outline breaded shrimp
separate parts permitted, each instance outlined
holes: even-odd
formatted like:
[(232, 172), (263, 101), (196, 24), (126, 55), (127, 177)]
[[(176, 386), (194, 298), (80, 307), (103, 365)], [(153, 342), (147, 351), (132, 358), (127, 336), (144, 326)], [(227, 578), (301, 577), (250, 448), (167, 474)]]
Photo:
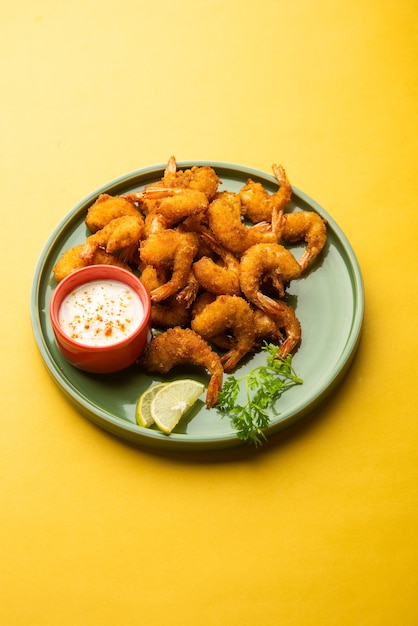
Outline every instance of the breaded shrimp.
[(196, 192), (204, 194), (206, 198), (206, 202), (212, 200), (216, 193), (219, 185), (221, 182), (213, 168), (206, 166), (194, 166), (190, 169), (182, 170), (177, 170), (176, 158), (172, 155), (167, 164), (163, 176), (160, 180), (150, 184), (140, 191), (124, 194), (123, 197), (132, 202), (138, 203), (142, 209), (146, 212), (153, 210), (158, 206), (158, 201), (167, 197), (180, 195), (183, 191)]
[(219, 357), (202, 337), (189, 328), (175, 327), (164, 332), (151, 340), (139, 362), (146, 372), (162, 374), (166, 373), (178, 365), (191, 364), (205, 368), (211, 375), (206, 397), (206, 403), (208, 407), (216, 406), (218, 399), (218, 394), (222, 387), (223, 367)]
[(190, 180), (189, 185), (190, 189), (195, 189), (204, 193), (210, 202), (213, 199), (218, 190), (218, 188), (221, 182), (213, 168), (209, 166), (194, 166), (187, 172), (190, 172)]
[(278, 211), (283, 212), (285, 208), (290, 202), (292, 194), (292, 188), (283, 167), (273, 164), (272, 168), (275, 176), (280, 186), (277, 192), (270, 195), (264, 188), (262, 184), (249, 179), (245, 186), (242, 187), (239, 194), (242, 204), (242, 214), (254, 223), (265, 221), (270, 222), (272, 218), (272, 212), (274, 207)]
[(210, 233), (202, 233), (201, 238), (218, 257), (223, 264), (220, 264), (211, 258), (204, 256), (198, 260), (193, 265), (193, 270), (198, 282), (203, 289), (211, 293), (218, 295), (226, 294), (231, 295), (238, 295), (241, 293), (239, 280), (240, 266), (238, 259), (228, 250), (216, 242), (215, 238)]
[(300, 211), (292, 213), (285, 213), (285, 219), (284, 226), (281, 237), (284, 242), (292, 244), (303, 240), (308, 244), (299, 261), (302, 270), (306, 269), (320, 253), (324, 247), (327, 239), (326, 225), (326, 221), (313, 211)]
[[(175, 319), (175, 315), (180, 315), (181, 321), (177, 324), (163, 324), (169, 326), (184, 325), (184, 320), (191, 317), (189, 311), (198, 293), (199, 286), (191, 269), (185, 286), (176, 294), (160, 304), (164, 304), (164, 309), (175, 308), (175, 312), (174, 316), (167, 316), (167, 319)], [(141, 281), (150, 293), (168, 282), (170, 273), (167, 269), (158, 269), (151, 265), (142, 266)], [(153, 301), (152, 305), (153, 309), (157, 303)], [(157, 310), (163, 312), (163, 309), (154, 309)], [(184, 315), (182, 312), (184, 309)]]
[[(80, 254), (84, 248), (83, 244), (79, 244), (63, 252), (63, 253), (56, 263), (53, 268), (54, 279), (58, 282), (74, 271), (83, 267), (89, 264), (81, 258)], [(97, 249), (94, 254), (92, 259), (91, 264), (101, 264), (114, 265), (130, 271), (132, 271), (129, 265), (119, 259), (115, 256), (100, 249)]]
[(139, 269), (141, 273), (140, 275), (140, 279), (149, 292), (167, 282), (169, 273), (166, 269), (162, 268), (158, 268), (152, 265), (148, 265), (140, 263)]
[(210, 201), (214, 197), (221, 182), (213, 168), (209, 166), (194, 166), (190, 169), (182, 170), (177, 170), (177, 165), (175, 157), (171, 156), (168, 162), (163, 176), (162, 183), (165, 187), (180, 187), (193, 189), (203, 192)]
[(238, 296), (220, 295), (193, 317), (191, 325), (193, 329), (208, 341), (215, 339), (215, 343), (219, 343), (219, 338), (225, 335), (233, 337), (233, 342), (231, 347), (221, 358), (224, 369), (227, 372), (235, 368), (238, 362), (253, 348), (255, 340), (255, 333), (253, 312), (248, 302)]
[(293, 350), (300, 341), (302, 336), (301, 325), (293, 308), (284, 302), (280, 302), (280, 311), (278, 308), (273, 317), (260, 309), (254, 309), (254, 320), (256, 340), (256, 344), (260, 345), (263, 340), (270, 340), (276, 343), (281, 343), (279, 354), (280, 358), (284, 358), (293, 351)]
[[(218, 296), (208, 292), (201, 292), (196, 299), (191, 310), (192, 320), (204, 311), (207, 306), (215, 301)], [(235, 345), (235, 340), (233, 336), (228, 334), (224, 334), (211, 337), (210, 342), (225, 351), (230, 350)]]
[(137, 249), (144, 230), (144, 222), (141, 216), (122, 216), (111, 221), (100, 230), (87, 238), (80, 255), (83, 260), (88, 264), (93, 263), (94, 254), (99, 248), (103, 248), (106, 252), (110, 253), (121, 251), (123, 259), (129, 258)]
[(141, 191), (126, 194), (122, 197), (134, 203), (137, 203), (142, 212), (146, 215), (150, 213), (156, 213), (160, 214), (165, 218), (167, 227), (171, 227), (175, 225), (179, 222), (192, 216), (204, 213), (208, 205), (208, 199), (204, 193), (196, 189), (177, 187), (166, 188), (153, 184)]
[(242, 223), (241, 214), (241, 201), (239, 195), (232, 192), (222, 192), (211, 202), (207, 211), (209, 226), (216, 239), (227, 249), (238, 256), (254, 244), (262, 242), (269, 243), (277, 243), (280, 237), (282, 228), (282, 220), (283, 216), (274, 208), (272, 212), (272, 219), (271, 223), (259, 223), (251, 227), (247, 227)]
[(173, 296), (159, 303), (152, 303), (151, 308), (151, 316), (152, 326), (156, 328), (162, 328), (166, 329), (176, 327), (176, 326), (185, 327), (190, 325), (191, 317), (190, 309), (186, 307), (184, 303), (180, 302)]
[(194, 257), (198, 248), (198, 237), (195, 233), (181, 232), (172, 229), (168, 229), (150, 236), (145, 240), (141, 242), (140, 251), (141, 262), (148, 265), (151, 265), (161, 270), (168, 270), (172, 273), (170, 279), (164, 284), (159, 286), (151, 291), (151, 297), (153, 302), (159, 302), (174, 294), (186, 286)]
[(283, 341), (283, 335), (279, 327), (275, 322), (275, 318), (259, 308), (255, 307), (254, 310), (255, 343), (256, 348), (261, 346), (264, 341), (270, 341), (276, 344), (278, 344)]
[(168, 227), (172, 227), (185, 218), (202, 213), (208, 208), (208, 201), (206, 195), (200, 191), (192, 189), (180, 189), (177, 193), (162, 199), (155, 209), (155, 213), (163, 216)]
[[(191, 312), (184, 302), (179, 301), (175, 296), (171, 296), (161, 303), (152, 302), (151, 307), (151, 319), (153, 327), (162, 328), (168, 328), (176, 326), (184, 327), (190, 324), (191, 316)], [(168, 281), (168, 272), (165, 270), (159, 270), (151, 265), (147, 265), (142, 268), (142, 272), (140, 277), (141, 281), (150, 293)]]
[(240, 259), (240, 283), (242, 292), (255, 306), (272, 315), (282, 313), (281, 304), (277, 302), (262, 292), (264, 282), (270, 280), (280, 297), (284, 297), (286, 284), (292, 280), (299, 278), (301, 274), (301, 267), (290, 251), (279, 244), (256, 244), (247, 250)]
[(140, 209), (145, 215), (149, 212), (155, 210), (158, 206), (162, 199), (180, 194), (183, 190), (181, 188), (169, 187), (165, 187), (161, 181), (153, 183), (141, 190), (129, 192), (120, 196), (122, 198), (139, 206)]
[(100, 194), (94, 203), (88, 209), (85, 222), (89, 230), (93, 233), (95, 233), (105, 227), (113, 219), (125, 216), (134, 216), (143, 219), (138, 209), (133, 203), (122, 197), (118, 196), (113, 196), (106, 194)]

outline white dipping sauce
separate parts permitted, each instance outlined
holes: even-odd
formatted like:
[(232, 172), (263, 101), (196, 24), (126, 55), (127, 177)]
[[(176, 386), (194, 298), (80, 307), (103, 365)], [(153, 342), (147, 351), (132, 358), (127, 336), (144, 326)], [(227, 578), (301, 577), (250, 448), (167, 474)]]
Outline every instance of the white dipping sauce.
[(60, 306), (59, 315), (59, 322), (62, 329), (71, 339), (89, 346), (104, 346), (116, 343), (130, 336), (141, 324), (144, 318), (144, 308), (138, 294), (129, 286), (119, 281), (111, 280), (95, 280), (83, 284), (67, 295)]

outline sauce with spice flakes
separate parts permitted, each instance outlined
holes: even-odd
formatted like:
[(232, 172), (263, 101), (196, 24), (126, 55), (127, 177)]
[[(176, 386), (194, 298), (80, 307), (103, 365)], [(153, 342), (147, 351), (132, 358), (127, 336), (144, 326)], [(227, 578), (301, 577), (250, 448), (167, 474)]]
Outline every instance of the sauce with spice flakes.
[(67, 295), (60, 306), (58, 318), (61, 328), (71, 339), (89, 346), (107, 346), (122, 341), (131, 335), (142, 323), (144, 319), (144, 307), (137, 293), (129, 286), (119, 281), (113, 280), (94, 280), (81, 285)]

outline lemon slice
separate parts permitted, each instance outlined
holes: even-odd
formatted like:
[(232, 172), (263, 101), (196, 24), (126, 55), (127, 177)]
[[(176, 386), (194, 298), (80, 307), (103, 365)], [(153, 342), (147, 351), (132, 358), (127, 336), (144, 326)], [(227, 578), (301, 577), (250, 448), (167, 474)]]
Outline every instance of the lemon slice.
[(150, 410), (150, 406), (153, 399), (158, 391), (169, 383), (157, 383), (145, 391), (139, 398), (136, 405), (136, 410), (135, 414), (138, 425), (145, 427), (149, 427), (154, 423), (154, 419), (151, 414)]
[(172, 382), (165, 385), (158, 390), (151, 402), (150, 409), (151, 415), (159, 429), (168, 435), (178, 423), (183, 415), (191, 408), (202, 393), (204, 389), (204, 385), (197, 381), (189, 379), (185, 379)]

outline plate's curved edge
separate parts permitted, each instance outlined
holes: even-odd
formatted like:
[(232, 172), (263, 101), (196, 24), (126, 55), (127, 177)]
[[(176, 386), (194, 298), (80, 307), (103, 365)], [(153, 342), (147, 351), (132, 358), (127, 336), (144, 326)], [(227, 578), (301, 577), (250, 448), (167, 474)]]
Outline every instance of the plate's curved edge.
[(80, 413), (96, 425), (116, 436), (137, 444), (147, 447), (177, 449), (189, 449), (193, 450), (202, 449), (234, 447), (244, 443), (233, 434), (220, 436), (207, 436), (203, 439), (184, 434), (171, 433), (169, 437), (151, 429), (146, 430), (138, 425), (123, 420), (101, 410), (95, 413), (81, 395), (74, 394), (71, 386), (60, 375), (59, 367), (50, 355), (50, 351), (41, 332), (39, 319), (32, 314), (32, 320), (37, 324), (33, 328), (35, 339), (39, 349), (48, 373), (56, 383), (61, 392)]
[(298, 422), (309, 417), (309, 415), (322, 406), (324, 402), (338, 387), (347, 374), (355, 358), (361, 339), (361, 330), (356, 337), (355, 343), (352, 350), (348, 352), (346, 358), (342, 359), (338, 369), (330, 384), (323, 386), (317, 393), (315, 397), (311, 397), (310, 402), (299, 407), (299, 409), (282, 421), (279, 420), (266, 431), (267, 437), (269, 438)]
[[(41, 331), (41, 323), (39, 317), (39, 285), (34, 282), (31, 291), (31, 318), (34, 337), (48, 373), (57, 385), (62, 394), (69, 400), (71, 405), (83, 416), (100, 428), (117, 437), (138, 445), (154, 448), (172, 450), (188, 450), (193, 451), (236, 447), (244, 443), (232, 433), (228, 435), (207, 436), (203, 439), (184, 434), (172, 433), (168, 436), (150, 429), (146, 430), (138, 425), (120, 419), (101, 410), (95, 413), (84, 399), (82, 395), (73, 393), (73, 388), (60, 374), (60, 368), (51, 356), (49, 347)], [(40, 269), (44, 265), (40, 261)]]
[(84, 402), (81, 396), (77, 398), (71, 393), (70, 388), (55, 374), (56, 366), (49, 358), (49, 364), (45, 363), (48, 373), (56, 383), (60, 391), (75, 409), (85, 418), (101, 429), (116, 437), (145, 448), (179, 451), (191, 451), (229, 448), (244, 445), (244, 442), (234, 435), (213, 437), (207, 436), (203, 439), (180, 434), (172, 433), (168, 436), (155, 430), (143, 428), (133, 423), (127, 422), (119, 423), (119, 419), (108, 413), (106, 420), (101, 414), (96, 413)]
[[(59, 368), (52, 358), (42, 333), (39, 312), (39, 291), (40, 285), (35, 278), (42, 276), (42, 269), (46, 262), (46, 252), (72, 217), (75, 219), (80, 209), (96, 199), (100, 193), (117, 193), (118, 187), (127, 187), (132, 183), (136, 184), (138, 178), (161, 175), (165, 168), (166, 164), (155, 164), (120, 176), (106, 183), (80, 200), (63, 218), (53, 231), (44, 246), (36, 264), (31, 291), (31, 318), (34, 335), (49, 372), (64, 394), (81, 413), (86, 418), (113, 435), (146, 447), (161, 448), (175, 450), (203, 450), (236, 447), (244, 443), (236, 435), (199, 438), (173, 433), (168, 437), (155, 431), (142, 434), (139, 426), (124, 421), (123, 427), (118, 425), (118, 420), (109, 414), (110, 419), (106, 420), (96, 414), (83, 402), (72, 394), (70, 386), (65, 385), (59, 375)], [(364, 315), (364, 286), (360, 267), (353, 249), (345, 234), (327, 211), (317, 202), (304, 192), (292, 185), (293, 195), (311, 207), (325, 219), (330, 221), (350, 263), (355, 280), (354, 292), (356, 304), (351, 331), (332, 381), (321, 388), (313, 399), (304, 406), (299, 407), (296, 412), (266, 429), (266, 434), (268, 438), (312, 412), (338, 385), (345, 374), (355, 356), (360, 339)], [(257, 177), (277, 185), (277, 181), (273, 176), (255, 168), (219, 161), (181, 161), (177, 163), (178, 168), (186, 168), (206, 165), (212, 167), (225, 177), (237, 175), (237, 169), (242, 176)]]

